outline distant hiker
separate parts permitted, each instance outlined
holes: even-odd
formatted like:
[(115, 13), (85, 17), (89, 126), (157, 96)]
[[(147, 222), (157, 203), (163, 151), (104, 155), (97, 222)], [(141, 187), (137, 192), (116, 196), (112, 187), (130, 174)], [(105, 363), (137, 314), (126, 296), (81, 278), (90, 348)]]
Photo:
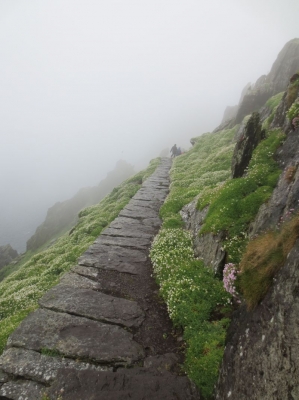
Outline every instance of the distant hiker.
[(177, 150), (178, 150), (176, 146), (176, 144), (173, 144), (175, 145), (171, 148), (170, 152), (172, 153), (171, 158), (175, 157), (177, 154)]
[(178, 146), (176, 155), (178, 156), (182, 154), (181, 148), (179, 147)]

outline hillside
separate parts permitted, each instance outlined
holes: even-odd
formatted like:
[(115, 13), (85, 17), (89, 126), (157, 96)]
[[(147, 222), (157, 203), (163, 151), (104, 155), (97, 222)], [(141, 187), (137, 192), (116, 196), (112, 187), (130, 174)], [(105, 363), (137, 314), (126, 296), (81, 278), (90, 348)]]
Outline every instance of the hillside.
[[(156, 160), (144, 171), (123, 183), (97, 205), (80, 211), (78, 224), (47, 250), (34, 256), (19, 270), (0, 283), (0, 347), (3, 351), (8, 337), (25, 317), (40, 304), (40, 309), (29, 315), (11, 337), (0, 362), (4, 378), (0, 393), (6, 399), (15, 399), (27, 381), (30, 393), (32, 381), (37, 382), (38, 396), (46, 389), (50, 400), (62, 389), (63, 399), (72, 399), (74, 386), (78, 394), (91, 389), (86, 398), (94, 398), (93, 385), (86, 385), (89, 379), (99, 391), (112, 390), (111, 399), (130, 398), (173, 398), (163, 383), (165, 377), (178, 399), (253, 399), (280, 400), (299, 399), (298, 367), (298, 255), (299, 141), (299, 39), (294, 39), (282, 50), (269, 75), (256, 83), (255, 88), (263, 87), (262, 97), (252, 92), (245, 94), (234, 115), (212, 133), (206, 133), (192, 139), (193, 147), (186, 153), (174, 159), (170, 173), (169, 193), (159, 212), (161, 221), (152, 213), (168, 189), (161, 177), (149, 180), (133, 200), (133, 205), (126, 206), (148, 176), (152, 174), (160, 161)], [(82, 337), (75, 334), (76, 344), (62, 333), (66, 329), (60, 319), (40, 334), (38, 326), (48, 326), (52, 311), (61, 312), (65, 319), (72, 318), (71, 327), (84, 323), (75, 319), (85, 303), (75, 300), (76, 290), (82, 289), (82, 275), (90, 297), (101, 292), (141, 304), (137, 317), (145, 316), (144, 327), (153, 333), (144, 336), (137, 328), (125, 327), (135, 341), (128, 341), (129, 356), (120, 348), (121, 356), (113, 354), (108, 361), (101, 355), (80, 354)], [(152, 243), (149, 255), (153, 266), (153, 275), (160, 288), (160, 293), (175, 330), (163, 330), (148, 320), (148, 315), (158, 306), (155, 286), (147, 272), (145, 282), (135, 280), (130, 274), (143, 267), (138, 250), (148, 255), (149, 226), (163, 224)], [(34, 351), (34, 357), (53, 365), (51, 381), (46, 384), (44, 374), (40, 378), (24, 360), (24, 370), (20, 371), (9, 356), (20, 347), (25, 351)], [(200, 394), (185, 380), (174, 378), (184, 355), (183, 370), (199, 389)], [(58, 281), (71, 268), (81, 282)], [(179, 358), (161, 361), (172, 345)], [(85, 367), (67, 366), (63, 360), (92, 363)], [(61, 304), (61, 293), (73, 292), (73, 300)], [(148, 187), (164, 193), (156, 198), (144, 190)], [(150, 286), (153, 294), (142, 296), (144, 283)], [(155, 201), (145, 213), (141, 201)], [(125, 268), (121, 276), (111, 272), (110, 268)], [(95, 317), (94, 310), (91, 319), (107, 320), (112, 317)], [(94, 340), (93, 330), (88, 326), (90, 341)], [(146, 345), (148, 337), (154, 337), (155, 343)], [(84, 252), (80, 265), (75, 267), (78, 257)], [(112, 321), (112, 327), (127, 323)], [(118, 248), (107, 253), (107, 245)], [(130, 225), (121, 233), (124, 221)], [(139, 234), (132, 227), (141, 224)], [(119, 379), (123, 384), (114, 385), (114, 379)], [(167, 374), (163, 365), (169, 363)], [(154, 381), (155, 393), (150, 392)], [(100, 370), (108, 366), (114, 370)], [(127, 372), (124, 367), (133, 367)]]
[(37, 228), (35, 233), (27, 242), (27, 250), (35, 251), (46, 243), (50, 241), (75, 225), (78, 219), (78, 214), (80, 210), (89, 206), (96, 204), (109, 193), (112, 189), (120, 184), (120, 183), (134, 174), (134, 168), (129, 164), (122, 160), (120, 160), (116, 165), (114, 170), (109, 172), (106, 178), (101, 181), (97, 186), (91, 187), (83, 188), (74, 196), (70, 199), (63, 202), (58, 202), (48, 210), (45, 221)]

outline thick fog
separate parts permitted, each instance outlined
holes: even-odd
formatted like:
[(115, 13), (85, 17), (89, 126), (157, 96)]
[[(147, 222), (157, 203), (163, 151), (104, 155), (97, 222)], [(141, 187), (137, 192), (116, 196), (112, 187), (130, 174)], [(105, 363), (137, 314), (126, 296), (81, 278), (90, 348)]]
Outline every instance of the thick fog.
[(0, 94), (0, 133), (1, 137), (0, 158), (1, 189), (0, 206), (0, 245), (10, 243), (20, 251), (25, 249), (24, 236), (28, 239), (45, 217), (47, 209), (57, 201), (62, 201), (74, 195), (81, 187), (95, 185), (113, 168), (119, 159), (124, 159), (138, 169), (147, 165), (148, 161), (176, 143), (188, 149), (191, 137), (213, 129), (220, 123), (225, 106), (237, 104), (242, 89), (249, 81), (254, 82), (260, 75), (268, 73), (278, 53), (286, 42), (299, 35), (299, 0), (212, 0), (208, 2), (201, 0), (25, 0), (0, 0), (0, 7)]

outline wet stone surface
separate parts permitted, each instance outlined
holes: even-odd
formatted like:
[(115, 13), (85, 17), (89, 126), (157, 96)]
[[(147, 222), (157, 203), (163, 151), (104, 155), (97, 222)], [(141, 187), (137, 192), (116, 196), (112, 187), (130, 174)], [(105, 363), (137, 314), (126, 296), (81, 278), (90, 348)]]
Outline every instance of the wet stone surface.
[(200, 398), (199, 393), (185, 376), (181, 376), (181, 370), (183, 343), (177, 338), (182, 334), (173, 329), (165, 305), (159, 296), (159, 290), (152, 275), (152, 268), (148, 255), (151, 243), (161, 224), (159, 209), (168, 195), (170, 159), (162, 159), (160, 165), (113, 222), (106, 228), (90, 248), (79, 258), (78, 263), (63, 277), (58, 285), (47, 292), (40, 301), (40, 308), (27, 317), (8, 339), (7, 348), (0, 358), (0, 399), (41, 399), (45, 392), (50, 400), (62, 395), (62, 399), (94, 399), (117, 400), (134, 399), (193, 400)]

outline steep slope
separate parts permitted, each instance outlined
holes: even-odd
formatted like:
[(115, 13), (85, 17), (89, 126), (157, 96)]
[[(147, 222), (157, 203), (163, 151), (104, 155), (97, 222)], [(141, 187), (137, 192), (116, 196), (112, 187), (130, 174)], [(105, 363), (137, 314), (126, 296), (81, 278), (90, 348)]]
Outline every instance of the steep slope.
[(106, 178), (101, 181), (97, 186), (88, 188), (83, 188), (74, 196), (70, 199), (63, 202), (59, 202), (49, 209), (45, 221), (37, 228), (35, 233), (27, 242), (27, 250), (35, 251), (36, 250), (54, 237), (75, 225), (78, 219), (78, 214), (80, 210), (89, 206), (96, 204), (110, 192), (115, 187), (134, 174), (134, 168), (123, 160), (118, 161), (114, 170), (108, 173)]
[(0, 283), (0, 351), (2, 351), (9, 335), (30, 312), (36, 308), (38, 299), (50, 288), (58, 283), (59, 279), (64, 273), (70, 269), (80, 255), (86, 250), (101, 232), (119, 213), (137, 191), (140, 187), (140, 183), (154, 171), (160, 160), (154, 160), (145, 171), (142, 171), (126, 181), (123, 184), (116, 188), (97, 205), (93, 206), (81, 211), (77, 225), (70, 234), (68, 233), (59, 238), (55, 244), (48, 249), (35, 255), (16, 272), (12, 273)]
[(292, 75), (296, 73), (299, 69), (299, 39), (296, 38), (289, 41), (283, 48), (278, 55), (268, 75), (262, 75), (255, 84), (250, 86), (246, 85), (245, 90), (240, 99), (239, 105), (232, 108), (231, 106), (230, 111), (226, 111), (223, 120), (226, 124), (229, 119), (235, 121), (232, 123), (240, 123), (245, 116), (252, 113), (254, 111), (258, 111), (265, 104), (268, 99), (274, 95), (284, 91)]

